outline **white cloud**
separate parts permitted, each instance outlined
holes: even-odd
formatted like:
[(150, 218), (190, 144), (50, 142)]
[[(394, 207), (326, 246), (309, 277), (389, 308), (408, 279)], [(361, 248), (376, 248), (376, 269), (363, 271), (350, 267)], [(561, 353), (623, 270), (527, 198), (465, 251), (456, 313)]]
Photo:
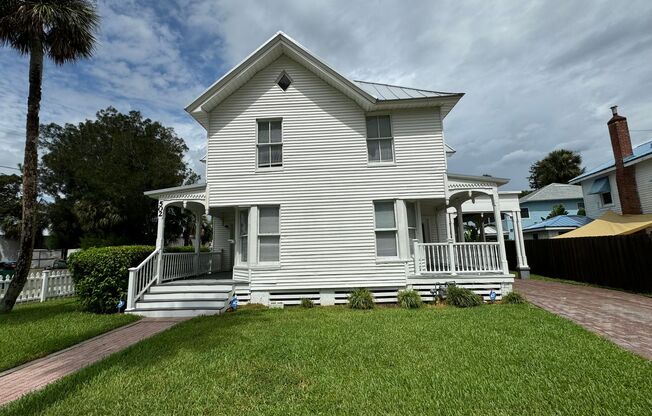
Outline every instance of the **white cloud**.
[[(202, 151), (204, 132), (183, 110), (183, 105), (280, 29), (284, 31), (350, 78), (447, 91), (465, 91), (466, 95), (445, 121), (446, 138), (459, 152), (450, 160), (451, 170), (478, 174), (487, 173), (511, 178), (510, 189), (525, 188), (529, 165), (555, 148), (566, 147), (581, 151), (587, 166), (609, 159), (611, 153), (606, 125), (610, 105), (619, 104), (632, 129), (651, 129), (649, 92), (652, 88), (652, 73), (648, 70), (652, 55), (652, 31), (648, 30), (652, 14), (652, 2), (632, 1), (625, 7), (616, 7), (609, 1), (546, 2), (542, 0), (524, 3), (505, 1), (466, 4), (451, 0), (431, 1), (307, 2), (303, 0), (274, 1), (180, 0), (146, 8), (141, 2), (109, 0), (102, 3), (103, 22), (100, 47), (93, 61), (50, 72), (46, 91), (50, 100), (44, 107), (44, 119), (56, 115), (58, 121), (88, 117), (107, 102), (117, 104), (121, 110), (142, 109), (146, 115), (174, 126), (197, 155)], [(10, 115), (0, 123), (0, 144), (5, 143), (12, 131), (22, 131), (24, 122), (14, 114), (24, 111), (24, 78), (9, 77), (20, 85), (11, 87), (10, 97), (0, 104)], [(94, 81), (92, 85), (76, 85), (79, 73)], [(636, 144), (652, 135), (632, 132)], [(69, 108), (54, 105), (63, 99)], [(20, 65), (11, 63), (10, 72)]]

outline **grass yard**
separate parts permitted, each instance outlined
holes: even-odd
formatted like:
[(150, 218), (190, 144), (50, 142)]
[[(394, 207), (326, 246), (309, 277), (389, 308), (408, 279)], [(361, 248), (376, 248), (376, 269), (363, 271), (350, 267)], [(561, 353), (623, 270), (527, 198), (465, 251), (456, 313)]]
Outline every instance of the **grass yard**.
[(188, 321), (1, 409), (1, 415), (94, 415), (117, 414), (178, 415), (397, 414), (480, 414), (649, 415), (652, 408), (652, 363), (625, 351), (566, 320), (529, 305), (488, 305), (473, 309), (437, 308), (431, 307), (415, 310), (380, 308), (370, 311), (357, 311), (340, 307), (278, 310), (246, 308), (225, 316), (203, 317)]
[(136, 320), (137, 318), (131, 315), (98, 315), (81, 311), (78, 301), (74, 298), (55, 300), (40, 303), (18, 304), (10, 314), (0, 315), (0, 371), (5, 370), (65, 348), (102, 333)]

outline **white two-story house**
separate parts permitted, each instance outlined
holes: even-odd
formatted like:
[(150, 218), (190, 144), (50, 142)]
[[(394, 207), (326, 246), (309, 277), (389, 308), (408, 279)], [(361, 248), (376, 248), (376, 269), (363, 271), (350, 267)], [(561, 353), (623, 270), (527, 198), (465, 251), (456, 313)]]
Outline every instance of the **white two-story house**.
[[(498, 242), (466, 243), (463, 223), (447, 210), (478, 202), (489, 215), (500, 216), (501, 208), (497, 188), (508, 181), (495, 177), (452, 174), (447, 171), (447, 153), (452, 153), (444, 142), (443, 121), (464, 94), (437, 92), (347, 79), (282, 32), (278, 33), (206, 90), (185, 109), (207, 130), (206, 184), (151, 191), (146, 194), (159, 200), (159, 231), (156, 251), (130, 274), (129, 311), (154, 316), (189, 315), (219, 312), (233, 292), (242, 301), (266, 304), (295, 304), (305, 297), (325, 306), (344, 302), (352, 288), (370, 288), (378, 302), (395, 302), (398, 291), (412, 286), (430, 300), (434, 291), (451, 281), (487, 296), (493, 289), (499, 297), (511, 290), (513, 277), (508, 270), (502, 230), (498, 229)], [(162, 253), (166, 208), (174, 204), (213, 219), (214, 233), (212, 252), (175, 254)], [(522, 236), (518, 229), (517, 252), (519, 269), (527, 271)], [(521, 213), (517, 201), (505, 209), (516, 218)]]

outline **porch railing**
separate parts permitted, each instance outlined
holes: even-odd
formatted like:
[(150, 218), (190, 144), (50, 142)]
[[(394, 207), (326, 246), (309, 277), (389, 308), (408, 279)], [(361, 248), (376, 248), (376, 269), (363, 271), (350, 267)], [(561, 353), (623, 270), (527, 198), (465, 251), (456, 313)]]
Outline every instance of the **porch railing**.
[(157, 282), (163, 282), (217, 272), (221, 271), (223, 251), (215, 252), (185, 253), (163, 253), (158, 249), (153, 252), (140, 264), (136, 267), (129, 269), (129, 280), (127, 304), (129, 309), (133, 308), (135, 304), (152, 285)]
[(414, 241), (414, 260), (415, 274), (446, 274), (501, 273), (500, 247), (498, 242), (478, 243), (421, 243)]
[(140, 299), (145, 292), (158, 280), (158, 264), (160, 249), (156, 249), (144, 260), (136, 267), (129, 269), (129, 277), (127, 297), (127, 309), (133, 309), (136, 301)]

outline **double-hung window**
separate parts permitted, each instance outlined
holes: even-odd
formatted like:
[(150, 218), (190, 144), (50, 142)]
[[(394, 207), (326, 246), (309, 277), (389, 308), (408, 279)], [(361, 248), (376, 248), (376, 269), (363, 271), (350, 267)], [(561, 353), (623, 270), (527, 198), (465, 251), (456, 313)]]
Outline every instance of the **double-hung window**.
[(368, 159), (369, 163), (385, 163), (394, 161), (393, 141), (390, 118), (389, 114), (382, 116), (369, 116), (366, 118), (367, 134), (367, 141)]
[(257, 166), (260, 168), (275, 167), (279, 167), (283, 165), (282, 150), (282, 124), (281, 120), (272, 120), (270, 121), (258, 121), (257, 146)]
[(417, 221), (416, 208), (416, 204), (412, 202), (406, 202), (407, 218), (408, 233), (409, 241), (410, 253), (413, 254), (413, 240), (417, 238)]
[(248, 259), (248, 220), (249, 210), (245, 208), (239, 210), (239, 243), (240, 260), (242, 263), (246, 263)]
[(395, 205), (394, 201), (374, 201), (375, 223), (376, 249), (377, 257), (398, 257), (397, 246), (397, 231), (395, 209)]
[(525, 207), (521, 207), (521, 217), (526, 219), (530, 217), (529, 212), (529, 208)]
[(268, 262), (274, 263), (279, 262), (280, 254), (280, 210), (279, 206), (263, 206), (259, 207), (258, 238), (258, 254), (259, 262), (263, 263)]

